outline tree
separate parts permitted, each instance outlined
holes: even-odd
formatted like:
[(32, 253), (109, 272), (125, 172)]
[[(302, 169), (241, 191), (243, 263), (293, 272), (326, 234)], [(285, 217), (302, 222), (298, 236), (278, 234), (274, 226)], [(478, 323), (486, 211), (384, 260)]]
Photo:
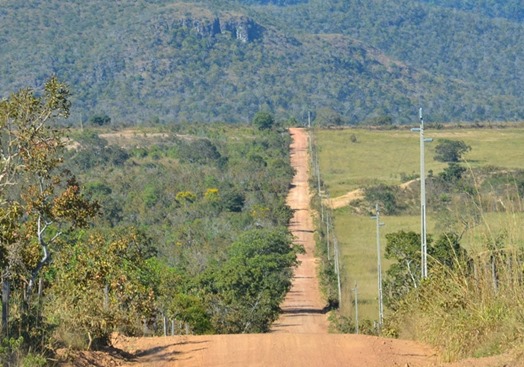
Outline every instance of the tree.
[(333, 109), (328, 107), (324, 107), (317, 110), (315, 119), (315, 123), (321, 126), (336, 126), (343, 125), (344, 121), (339, 113)]
[[(418, 287), (420, 283), (421, 269), (420, 235), (414, 232), (398, 231), (400, 232), (390, 233), (386, 235), (387, 242), (385, 252), (386, 259), (393, 259), (397, 261), (386, 271), (386, 276), (384, 284), (384, 300), (386, 305), (394, 310), (396, 305), (410, 290)], [(429, 237), (426, 242), (431, 243), (431, 239)]]
[(111, 122), (111, 118), (106, 114), (95, 114), (89, 118), (88, 122), (94, 125), (100, 126), (109, 125)]
[(130, 154), (124, 149), (114, 145), (109, 145), (107, 141), (99, 136), (97, 132), (87, 130), (76, 137), (78, 144), (75, 148), (71, 149), (67, 152), (67, 166), (73, 169), (85, 171), (96, 166), (106, 165), (121, 166), (130, 158)]
[(150, 319), (155, 313), (155, 300), (159, 274), (155, 272), (149, 262), (156, 254), (151, 241), (145, 234), (133, 228), (123, 228), (120, 232), (116, 231), (108, 235), (97, 233), (90, 234), (87, 239), (82, 238), (73, 246), (66, 247), (61, 253), (57, 254), (52, 275), (53, 281), (49, 292), (51, 301), (47, 305), (47, 314), (69, 333), (87, 341), (87, 347), (107, 345), (110, 333), (117, 328), (130, 334), (135, 334), (141, 331), (143, 322)]
[(275, 122), (273, 117), (270, 113), (261, 111), (258, 111), (253, 119), (253, 125), (257, 127), (260, 130), (267, 130), (272, 128)]
[(236, 212), (241, 212), (244, 206), (245, 200), (245, 194), (235, 189), (226, 189), (222, 194), (220, 199), (222, 208), (227, 211)]
[(69, 90), (55, 78), (51, 78), (45, 84), (43, 94), (37, 95), (32, 89), (25, 89), (13, 94), (7, 99), (0, 102), (0, 258), (2, 285), (2, 330), (5, 336), (8, 332), (10, 292), (14, 289), (21, 293), (24, 304), (21, 308), (27, 310), (35, 283), (44, 267), (49, 264), (54, 249), (62, 246), (61, 237), (69, 231), (86, 226), (90, 218), (98, 213), (98, 205), (85, 199), (80, 191), (80, 187), (74, 176), (68, 172), (60, 169), (63, 151), (63, 134), (51, 126), (54, 121), (69, 115)]
[[(386, 278), (384, 284), (385, 303), (392, 309), (396, 309), (402, 299), (411, 291), (419, 287), (421, 278), (421, 260), (420, 235), (414, 232), (398, 231), (400, 232), (390, 233), (386, 235), (387, 243), (385, 253), (386, 259), (392, 259), (397, 261), (386, 271)], [(460, 236), (455, 233), (451, 232), (442, 234), (434, 244), (430, 235), (427, 239), (427, 249), (428, 259), (430, 266), (430, 277), (432, 268), (438, 269), (440, 265), (452, 269), (459, 266), (463, 266), (469, 261), (467, 253), (460, 245)]]
[(259, 229), (246, 232), (229, 248), (227, 260), (217, 268), (209, 269), (202, 281), (203, 285), (209, 292), (209, 301), (212, 312), (212, 319), (218, 332), (233, 333), (265, 332), (278, 315), (280, 304), (291, 285), (292, 269), (297, 264), (296, 255), (302, 248), (291, 245), (291, 238), (285, 230), (271, 230)]
[(208, 164), (219, 161), (221, 155), (217, 148), (209, 139), (205, 138), (200, 138), (192, 140), (179, 140), (177, 143), (177, 158), (181, 159), (182, 161), (187, 162), (201, 164)]
[(393, 125), (394, 121), (392, 117), (391, 116), (383, 115), (378, 115), (380, 116), (370, 117), (363, 121), (362, 125), (377, 126), (384, 127)]
[(399, 209), (396, 198), (396, 194), (397, 188), (393, 186), (389, 186), (384, 184), (378, 184), (378, 185), (367, 187), (364, 190), (365, 199), (372, 205), (379, 202), (384, 210), (384, 214), (388, 215), (395, 214)]
[(467, 145), (464, 141), (457, 141), (446, 139), (440, 139), (438, 144), (435, 147), (435, 153), (434, 160), (442, 162), (458, 162), (462, 159), (462, 155), (466, 153), (471, 150), (471, 146)]
[(151, 259), (149, 262), (151, 268), (159, 282), (158, 286), (157, 309), (165, 318), (164, 323), (165, 332), (167, 332), (167, 320), (170, 319), (184, 322), (190, 331), (199, 334), (213, 333), (209, 315), (205, 307), (204, 297), (199, 297), (197, 284), (195, 282), (196, 279), (187, 272), (174, 268), (157, 259)]
[(437, 176), (445, 182), (451, 184), (456, 184), (462, 177), (462, 176), (466, 170), (467, 169), (463, 167), (458, 164), (458, 163), (451, 162), (447, 164), (449, 165)]
[(446, 233), (443, 233), (437, 240), (430, 250), (430, 262), (435, 262), (451, 269), (462, 266), (465, 266), (470, 260), (466, 250), (460, 245), (461, 236), (454, 232), (450, 232)]

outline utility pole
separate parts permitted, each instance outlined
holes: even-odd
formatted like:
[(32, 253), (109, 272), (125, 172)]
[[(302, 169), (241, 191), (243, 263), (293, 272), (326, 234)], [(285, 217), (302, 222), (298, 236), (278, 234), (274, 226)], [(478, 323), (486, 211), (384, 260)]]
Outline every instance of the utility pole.
[(359, 319), (358, 312), (358, 291), (357, 282), (355, 282), (354, 293), (355, 314), (355, 320), (356, 334), (359, 334), (359, 322), (358, 317)]
[[(330, 212), (329, 212), (326, 207), (326, 236), (327, 250), (327, 254), (328, 260), (331, 260), (330, 245)], [(321, 196), (321, 200), (323, 199)]]
[(328, 260), (330, 259), (330, 255), (329, 234), (329, 219), (328, 221), (329, 215), (329, 214), (326, 208), (326, 214), (324, 210), (323, 200), (323, 196), (321, 188), (321, 183), (318, 152), (318, 147), (315, 152), (316, 152), (315, 157), (316, 157), (315, 161), (315, 165), (317, 177), (318, 193), (320, 203), (321, 215), (321, 228), (325, 221), (326, 222), (327, 234), (327, 252)]
[(338, 242), (336, 236), (334, 236), (333, 245), (334, 243), (335, 261), (335, 269), (337, 276), (338, 300), (339, 298), (339, 310), (342, 306), (342, 297), (341, 286), (340, 265), (340, 260)]
[(378, 284), (378, 297), (379, 309), (378, 330), (380, 331), (382, 327), (383, 321), (383, 297), (382, 282), (381, 259), (380, 231), (380, 227), (385, 224), (380, 222), (379, 206), (377, 202), (376, 207), (376, 215), (371, 217), (371, 218), (376, 220), (376, 233), (377, 255), (377, 262)]
[(433, 140), (429, 138), (424, 138), (424, 124), (422, 112), (422, 108), (419, 109), (420, 128), (412, 128), (411, 131), (418, 132), (420, 133), (420, 182), (421, 190), (420, 188), (421, 214), (421, 275), (422, 279), (427, 278), (427, 235), (426, 206), (425, 176), (425, 159), (424, 155), (426, 142), (430, 142)]
[(319, 163), (318, 152), (318, 148), (317, 146), (315, 157), (316, 155), (316, 171), (317, 177), (318, 195), (320, 200), (321, 212), (321, 223), (325, 222), (324, 221), (324, 211), (322, 199), (321, 184), (320, 172)]

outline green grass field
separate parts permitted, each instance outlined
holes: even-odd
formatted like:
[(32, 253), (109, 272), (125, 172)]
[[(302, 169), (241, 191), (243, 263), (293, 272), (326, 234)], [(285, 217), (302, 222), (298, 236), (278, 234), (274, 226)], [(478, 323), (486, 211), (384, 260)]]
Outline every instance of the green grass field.
[[(376, 225), (376, 221), (366, 216), (351, 215), (347, 209), (340, 209), (335, 211), (335, 228), (341, 252), (341, 260), (343, 292), (342, 309), (343, 313), (354, 317), (354, 297), (353, 290), (356, 282), (358, 286), (359, 314), (359, 319), (378, 320), (378, 290)], [(390, 262), (383, 257), (386, 242), (386, 234), (400, 230), (420, 232), (420, 221), (419, 216), (381, 216), (380, 221), (385, 224), (380, 229), (381, 256), (383, 272), (387, 269)], [(429, 232), (434, 232), (434, 223), (430, 221), (428, 225)]]
[[(331, 196), (336, 197), (354, 189), (375, 183), (400, 184), (400, 174), (419, 173), (419, 147), (418, 134), (407, 131), (375, 131), (360, 129), (348, 129), (346, 130), (321, 130), (315, 132), (319, 151), (321, 174)], [(353, 289), (357, 282), (359, 302), (359, 319), (378, 320), (376, 232), (375, 221), (368, 216), (351, 214), (350, 210), (343, 208), (335, 211), (335, 231), (340, 245), (343, 289), (342, 305), (341, 310), (345, 314), (354, 318)], [(524, 129), (508, 128), (504, 129), (479, 129), (427, 130), (425, 136), (436, 139), (445, 138), (464, 141), (473, 148), (465, 157), (468, 163), (473, 167), (490, 165), (507, 168), (524, 168), (524, 150), (520, 147), (524, 139)], [(515, 244), (524, 237), (524, 217), (523, 213), (510, 214), (490, 213), (482, 216), (483, 220), (475, 229), (466, 233), (463, 239), (463, 246), (473, 250), (479, 245), (502, 234), (513, 236)], [(386, 245), (385, 234), (402, 230), (420, 232), (420, 216), (416, 216), (383, 216), (380, 221), (386, 223), (381, 229), (381, 245), (383, 254)], [(426, 169), (439, 173), (447, 164), (433, 161), (433, 151), (436, 142), (427, 144), (426, 157)], [(438, 219), (428, 215), (428, 233), (438, 235)], [(382, 259), (383, 272), (388, 268), (388, 260)], [(356, 135), (357, 143), (351, 142), (351, 135)]]
[[(401, 174), (419, 174), (420, 165), (419, 134), (406, 130), (383, 130), (348, 129), (344, 130), (319, 130), (315, 132), (318, 144), (320, 165), (322, 177), (327, 184), (331, 197), (336, 197), (359, 187), (374, 183), (400, 184)], [(505, 128), (503, 129), (463, 129), (425, 130), (425, 136), (435, 139), (433, 143), (426, 143), (425, 162), (427, 171), (432, 170), (437, 174), (447, 165), (433, 160), (435, 143), (440, 139), (462, 140), (472, 147), (471, 151), (467, 153), (464, 157), (472, 167), (490, 165), (509, 168), (524, 168), (524, 150), (522, 146), (524, 139), (524, 128)], [(351, 142), (352, 134), (358, 139), (356, 143)]]

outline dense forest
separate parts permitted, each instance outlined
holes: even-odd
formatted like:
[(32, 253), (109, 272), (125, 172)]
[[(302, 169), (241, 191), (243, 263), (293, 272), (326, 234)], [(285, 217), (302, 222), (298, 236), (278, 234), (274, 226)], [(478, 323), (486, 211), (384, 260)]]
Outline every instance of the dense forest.
[(39, 88), (53, 74), (71, 85), (73, 108), (69, 123), (80, 124), (97, 115), (108, 116), (112, 124), (137, 124), (145, 121), (170, 122), (247, 122), (260, 110), (271, 112), (279, 119), (306, 120), (309, 110), (316, 122), (323, 124), (353, 124), (380, 119), (400, 123), (414, 122), (419, 105), (424, 107), (429, 121), (523, 120), (524, 114), (522, 103), (524, 76), (522, 39), (524, 30), (522, 7), (518, 0), (505, 1), (383, 0), (372, 2), (331, 0), (257, 1), (253, 0), (185, 1), (150, 0), (114, 2), (92, 1), (88, 2), (30, 1), (5, 0), (0, 11), (2, 51), (0, 55), (0, 95), (6, 97), (10, 92), (26, 86)]
[(87, 348), (107, 345), (110, 333), (117, 331), (130, 335), (160, 335), (164, 333), (250, 333), (267, 331), (279, 312), (279, 306), (289, 288), (297, 253), (303, 249), (293, 243), (287, 226), (292, 214), (285, 201), (293, 170), (289, 164), (289, 134), (266, 113), (258, 114), (252, 126), (182, 124), (151, 130), (70, 129), (67, 134), (59, 122), (69, 114), (68, 87), (52, 78), (38, 91), (23, 89), (0, 103), (0, 266), (2, 285), (2, 311), (0, 347), (0, 361), (6, 365), (46, 365), (46, 358), (57, 348)]

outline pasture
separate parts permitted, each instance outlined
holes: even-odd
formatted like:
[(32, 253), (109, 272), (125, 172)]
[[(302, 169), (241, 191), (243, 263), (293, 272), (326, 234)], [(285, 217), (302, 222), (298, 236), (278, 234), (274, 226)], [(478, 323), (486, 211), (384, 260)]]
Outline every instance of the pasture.
[[(322, 177), (328, 186), (331, 196), (335, 197), (360, 187), (375, 183), (400, 184), (402, 175), (418, 174), (420, 170), (419, 134), (408, 130), (389, 130), (346, 129), (342, 130), (315, 130), (315, 135), (319, 149), (319, 160)], [(493, 166), (510, 168), (524, 168), (524, 128), (509, 128), (475, 129), (459, 129), (425, 130), (425, 137), (433, 138), (435, 142), (426, 144), (425, 159), (426, 170), (432, 170), (436, 173), (440, 172), (447, 164), (433, 160), (434, 148), (439, 139), (462, 140), (473, 148), (464, 157), (467, 163), (473, 167), (484, 166)]]
[[(342, 130), (315, 130), (314, 135), (318, 149), (321, 176), (332, 199), (355, 189), (378, 183), (397, 185), (402, 183), (402, 178), (419, 173), (419, 134), (406, 130), (387, 130), (346, 129)], [(335, 232), (340, 246), (343, 289), (341, 307), (343, 314), (354, 318), (354, 286), (358, 284), (359, 320), (369, 319), (373, 321), (378, 319), (376, 234), (375, 221), (370, 218), (371, 213), (356, 214), (348, 206), (334, 211)], [(473, 148), (464, 156), (466, 167), (485, 167), (494, 166), (509, 169), (524, 169), (524, 128), (507, 127), (486, 129), (459, 129), (425, 130), (425, 136), (433, 138), (435, 142), (426, 144), (425, 160), (426, 170), (432, 170), (436, 175), (448, 165), (433, 159), (435, 144), (441, 139), (462, 140)], [(479, 223), (473, 228), (464, 233), (462, 244), (467, 250), (480, 251), (487, 242), (492, 242), (499, 236), (510, 237), (512, 243), (519, 244), (524, 235), (524, 216), (521, 208), (513, 208), (509, 213), (479, 213)], [(387, 234), (401, 230), (420, 232), (420, 216), (381, 216), (381, 221), (385, 224), (381, 229), (382, 267), (384, 273), (390, 263), (383, 258)], [(436, 236), (440, 235), (439, 217), (428, 208), (428, 233)]]

